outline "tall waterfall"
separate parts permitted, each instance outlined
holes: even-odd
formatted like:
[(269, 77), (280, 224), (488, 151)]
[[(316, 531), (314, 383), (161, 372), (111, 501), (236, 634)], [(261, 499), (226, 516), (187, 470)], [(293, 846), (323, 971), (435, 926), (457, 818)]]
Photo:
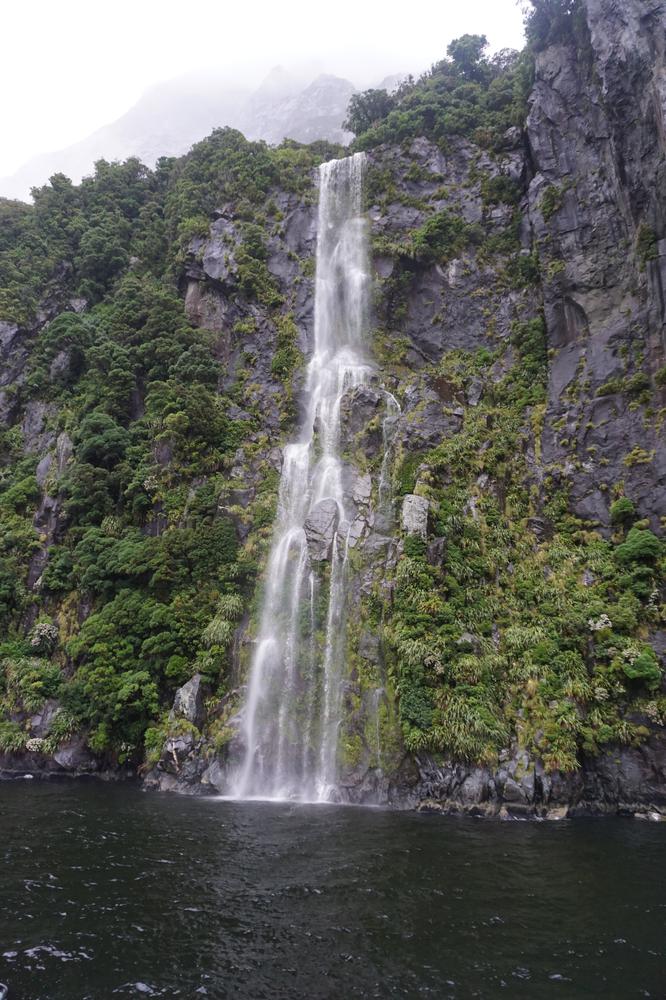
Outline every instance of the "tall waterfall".
[[(285, 447), (274, 538), (267, 568), (260, 628), (250, 673), (243, 722), (245, 756), (235, 779), (234, 794), (238, 797), (296, 798), (321, 801), (329, 798), (335, 786), (345, 647), (346, 581), (349, 523), (344, 501), (340, 447), (340, 409), (344, 393), (368, 380), (372, 370), (364, 357), (364, 336), (368, 310), (369, 279), (366, 228), (361, 212), (364, 154), (324, 163), (319, 169), (319, 199), (316, 267), (314, 351), (308, 368), (305, 392), (305, 414), (298, 438)], [(308, 526), (318, 527), (328, 549), (328, 580), (322, 584), (314, 571), (308, 540)]]

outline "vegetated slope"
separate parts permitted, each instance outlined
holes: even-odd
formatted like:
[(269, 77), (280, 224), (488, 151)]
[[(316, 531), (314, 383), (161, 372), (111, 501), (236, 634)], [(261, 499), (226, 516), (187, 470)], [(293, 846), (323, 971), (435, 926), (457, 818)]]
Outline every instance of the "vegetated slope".
[[(355, 616), (348, 624), (348, 672), (340, 747), (341, 794), (348, 798), (414, 802), (426, 797), (449, 808), (536, 810), (659, 806), (664, 800), (662, 659), (665, 651), (662, 519), (665, 512), (663, 218), (662, 4), (541, 1), (530, 18), (528, 51), (485, 59), (482, 40), (466, 35), (424, 79), (353, 97), (347, 122), (367, 156), (366, 195), (376, 281), (373, 355), (402, 409), (389, 448), (398, 520), (386, 520), (377, 489), (384, 453), (384, 396), (370, 385), (350, 392), (343, 417), (348, 490), (359, 533), (350, 560)], [(152, 173), (136, 162), (98, 166), (95, 177), (76, 188), (60, 176), (37, 194), (34, 208), (1, 201), (0, 294), (3, 348), (2, 606), (5, 630), (2, 747), (25, 767), (79, 767), (147, 759), (162, 787), (202, 782), (223, 787), (225, 763), (237, 750), (234, 719), (259, 596), (256, 586), (273, 517), (281, 445), (293, 427), (304, 358), (311, 351), (315, 164), (340, 152), (320, 144), (270, 149), (225, 129)], [(198, 679), (167, 718), (175, 689), (196, 672)]]

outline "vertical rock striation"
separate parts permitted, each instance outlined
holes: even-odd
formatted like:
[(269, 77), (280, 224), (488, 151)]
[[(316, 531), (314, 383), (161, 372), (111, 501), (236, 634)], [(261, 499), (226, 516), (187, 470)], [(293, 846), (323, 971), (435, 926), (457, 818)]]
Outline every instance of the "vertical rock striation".
[[(609, 484), (624, 481), (626, 493), (655, 527), (666, 512), (666, 441), (655, 413), (666, 403), (664, 389), (654, 383), (654, 375), (664, 364), (666, 304), (666, 69), (664, 53), (664, 4), (658, 0), (585, 0), (585, 22), (579, 26), (577, 40), (547, 48), (537, 56), (535, 81), (526, 129), (534, 173), (529, 189), (530, 220), (539, 250), (551, 360), (543, 448), (543, 464), (557, 464), (570, 486), (573, 509), (579, 516), (608, 525)], [(643, 393), (649, 393), (650, 412), (631, 404)]]

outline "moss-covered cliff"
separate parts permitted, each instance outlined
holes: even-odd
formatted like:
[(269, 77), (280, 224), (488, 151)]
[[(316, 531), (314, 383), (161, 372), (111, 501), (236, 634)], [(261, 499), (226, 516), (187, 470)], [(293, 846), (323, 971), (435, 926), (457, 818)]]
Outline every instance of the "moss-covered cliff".
[[(375, 278), (372, 353), (382, 385), (391, 390), (400, 413), (373, 384), (350, 391), (343, 413), (347, 495), (356, 518), (350, 563), (353, 604), (339, 760), (341, 794), (344, 798), (514, 812), (660, 807), (666, 800), (665, 756), (663, 521), (666, 511), (664, 283), (664, 10), (657, 0), (536, 3), (526, 53), (485, 59), (480, 39), (461, 39), (433, 72), (390, 95), (358, 95), (349, 111), (357, 148), (367, 151), (366, 196)], [(296, 421), (304, 362), (311, 350), (317, 164), (343, 152), (322, 144), (268, 148), (225, 129), (153, 173), (135, 163), (98, 165), (95, 177), (75, 188), (60, 176), (35, 194), (35, 207), (0, 201), (1, 494), (0, 617), (4, 633), (0, 741), (6, 768), (59, 770), (141, 765), (161, 787), (223, 786), (251, 643), (284, 443)], [(173, 693), (194, 675), (171, 713)]]

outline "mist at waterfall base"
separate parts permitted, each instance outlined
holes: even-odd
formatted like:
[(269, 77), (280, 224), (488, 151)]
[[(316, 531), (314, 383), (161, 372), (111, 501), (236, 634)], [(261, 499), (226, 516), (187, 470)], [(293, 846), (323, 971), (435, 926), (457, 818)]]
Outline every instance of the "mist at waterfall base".
[(663, 997), (666, 939), (666, 839), (662, 825), (625, 820), (569, 820), (558, 824), (492, 823), (342, 806), (235, 802), (145, 794), (127, 785), (16, 782), (0, 785), (2, 825), (0, 880), (0, 981), (10, 986), (9, 1000), (106, 1000), (113, 997), (226, 998), (237, 1000), (338, 1000), (394, 997), (479, 998), (603, 998)]
[[(233, 797), (325, 801), (336, 796), (337, 756), (344, 674), (348, 552), (356, 540), (354, 518), (348, 507), (344, 465), (340, 452), (341, 404), (346, 394), (373, 377), (365, 346), (370, 284), (366, 224), (361, 214), (364, 154), (326, 162), (320, 168), (314, 313), (314, 350), (306, 373), (302, 424), (296, 439), (285, 446), (273, 543), (267, 567), (260, 626), (249, 677), (242, 727), (244, 758), (231, 784)], [(332, 540), (326, 561), (330, 571), (326, 583), (315, 569), (309, 547), (307, 525), (316, 521), (330, 524)], [(395, 420), (396, 401), (386, 392), (385, 430)], [(385, 501), (387, 469), (383, 468), (378, 483), (379, 507)]]

